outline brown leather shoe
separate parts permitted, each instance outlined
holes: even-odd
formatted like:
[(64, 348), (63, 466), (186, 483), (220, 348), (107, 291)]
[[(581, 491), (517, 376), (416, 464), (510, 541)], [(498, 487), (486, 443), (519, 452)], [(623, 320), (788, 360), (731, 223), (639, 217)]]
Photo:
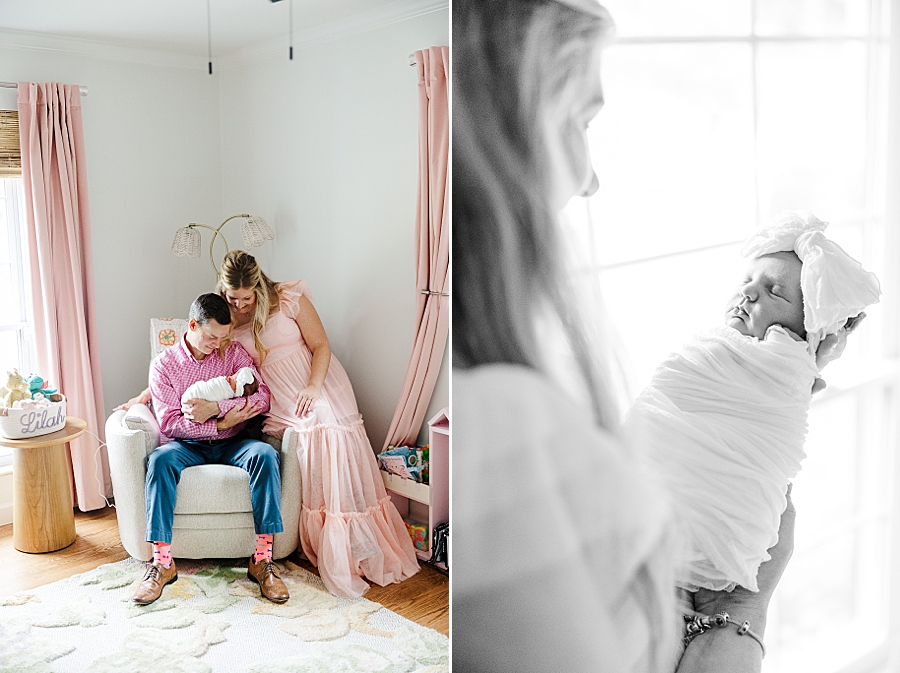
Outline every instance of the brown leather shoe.
[(286, 602), (289, 598), (289, 592), (284, 582), (280, 579), (279, 572), (274, 562), (270, 559), (265, 559), (256, 564), (252, 555), (249, 560), (247, 577), (257, 583), (260, 587), (262, 595), (266, 598), (276, 603), (281, 603)]
[(132, 602), (142, 605), (150, 604), (159, 598), (164, 587), (165, 586), (174, 582), (178, 579), (177, 569), (174, 560), (169, 568), (156, 564), (151, 565), (147, 570), (145, 576), (132, 597)]

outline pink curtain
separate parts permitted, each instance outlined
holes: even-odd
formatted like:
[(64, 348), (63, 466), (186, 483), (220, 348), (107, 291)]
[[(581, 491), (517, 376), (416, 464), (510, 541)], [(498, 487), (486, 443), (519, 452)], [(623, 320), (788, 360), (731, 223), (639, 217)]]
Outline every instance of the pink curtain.
[(449, 250), (447, 210), (449, 202), (448, 163), (449, 135), (448, 81), (450, 60), (448, 47), (432, 47), (415, 52), (419, 85), (419, 177), (417, 207), (416, 257), (417, 273), (417, 332), (402, 391), (384, 446), (413, 444), (417, 437), (433, 392), (447, 340), (449, 324), (449, 298), (447, 294)]
[[(89, 433), (103, 437), (103, 399), (93, 282), (90, 222), (80, 90), (77, 86), (54, 83), (35, 83), (19, 82), (18, 103), (23, 179), (25, 189), (32, 306), (33, 311), (37, 372), (59, 389), (67, 398), (67, 414), (85, 419)], [(103, 496), (110, 493), (108, 467), (104, 448), (98, 451), (98, 439), (86, 433), (69, 444), (75, 500), (83, 512), (106, 506)]]

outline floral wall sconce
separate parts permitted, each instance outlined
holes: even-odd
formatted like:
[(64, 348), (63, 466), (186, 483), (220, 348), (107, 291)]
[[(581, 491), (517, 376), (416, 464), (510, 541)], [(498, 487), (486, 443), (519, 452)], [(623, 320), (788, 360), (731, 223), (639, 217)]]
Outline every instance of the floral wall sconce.
[(194, 258), (200, 258), (201, 233), (197, 228), (203, 228), (214, 232), (209, 247), (209, 254), (210, 262), (217, 276), (219, 272), (213, 256), (213, 249), (216, 238), (221, 237), (225, 250), (226, 255), (229, 251), (227, 241), (221, 230), (226, 223), (237, 218), (242, 218), (241, 232), (245, 249), (261, 246), (267, 240), (274, 240), (275, 234), (263, 218), (248, 214), (236, 214), (225, 219), (219, 226), (214, 228), (208, 225), (200, 223), (191, 223), (177, 230), (170, 251), (177, 256), (188, 256)]

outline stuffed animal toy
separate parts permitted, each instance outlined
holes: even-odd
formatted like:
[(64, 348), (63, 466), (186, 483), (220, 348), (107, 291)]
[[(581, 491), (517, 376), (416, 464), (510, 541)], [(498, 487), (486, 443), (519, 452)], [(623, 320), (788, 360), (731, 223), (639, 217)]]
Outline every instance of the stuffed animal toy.
[(0, 403), (3, 407), (11, 408), (15, 401), (31, 399), (31, 395), (28, 391), (28, 385), (25, 380), (18, 372), (15, 368), (7, 372), (8, 378), (5, 388), (3, 389), (4, 394)]
[(33, 375), (25, 379), (28, 385), (29, 393), (32, 399), (36, 399), (36, 395), (41, 394), (47, 397), (57, 392), (57, 389), (51, 388), (48, 381), (37, 375)]

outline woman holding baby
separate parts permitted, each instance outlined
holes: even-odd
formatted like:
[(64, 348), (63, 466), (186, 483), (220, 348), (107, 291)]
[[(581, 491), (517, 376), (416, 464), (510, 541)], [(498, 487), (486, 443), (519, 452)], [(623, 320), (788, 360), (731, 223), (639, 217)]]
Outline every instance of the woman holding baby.
[[(788, 490), (775, 544), (756, 574), (757, 591), (700, 589), (686, 596), (688, 604), (676, 606), (676, 566), (681, 543), (668, 490), (620, 430), (610, 382), (608, 349), (598, 347), (590, 324), (582, 318), (560, 251), (557, 214), (572, 196), (593, 194), (598, 188), (584, 132), (604, 104), (599, 72), (601, 50), (614, 28), (611, 16), (596, 0), (454, 0), (453, 181), (453, 394), (455, 419), (453, 501), (453, 663), (462, 671), (723, 671), (745, 673), (761, 670), (768, 605), (793, 549), (794, 511)], [(576, 373), (575, 392), (557, 357), (545, 347), (548, 333), (563, 336)], [(848, 331), (823, 340), (818, 366), (840, 355)], [(684, 612), (714, 621), (722, 613), (721, 626), (685, 633)]]

